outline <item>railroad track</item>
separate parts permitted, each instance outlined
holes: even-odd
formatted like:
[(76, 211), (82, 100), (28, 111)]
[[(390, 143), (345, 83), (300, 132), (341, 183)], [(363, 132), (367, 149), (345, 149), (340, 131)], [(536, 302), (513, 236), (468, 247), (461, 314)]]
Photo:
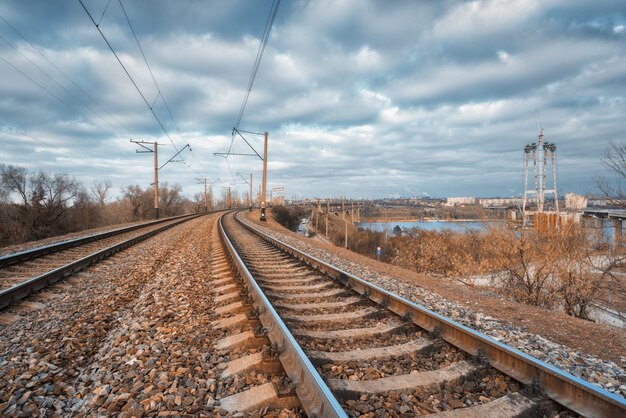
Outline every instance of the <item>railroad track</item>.
[[(219, 230), (225, 250), (218, 262), (222, 265), (229, 259), (247, 289), (243, 292), (230, 275), (214, 289), (223, 298), (232, 298), (244, 292), (246, 301), (224, 303), (220, 308), (223, 324), (255, 320), (271, 343), (270, 358), (279, 360), (292, 383), (290, 395), (296, 394), (304, 411), (310, 416), (408, 416), (433, 414), (438, 417), (521, 416), (576, 416), (621, 417), (626, 415), (626, 402), (621, 398), (457, 323), (336, 268), (264, 234), (256, 228), (240, 222), (232, 213), (221, 217)], [(259, 334), (236, 332), (228, 337), (233, 341), (259, 339)], [(257, 355), (255, 367), (263, 367), (263, 357)], [(257, 406), (239, 404), (241, 410), (252, 410)], [(252, 361), (248, 353), (239, 364)], [(239, 349), (237, 343), (223, 349)]]
[(7, 255), (0, 258), (0, 310), (84, 268), (126, 248), (174, 226), (202, 215), (198, 214), (192, 214), (157, 220), (88, 236), (74, 239)]

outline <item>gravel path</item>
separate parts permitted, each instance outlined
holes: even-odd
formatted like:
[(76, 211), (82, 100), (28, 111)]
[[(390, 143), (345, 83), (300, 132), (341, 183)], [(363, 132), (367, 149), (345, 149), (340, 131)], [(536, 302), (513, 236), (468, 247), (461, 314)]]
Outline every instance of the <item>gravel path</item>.
[[(444, 298), (439, 294), (394, 278), (368, 267), (356, 263), (336, 254), (322, 249), (290, 233), (279, 232), (276, 227), (268, 228), (250, 220), (245, 220), (269, 235), (289, 244), (356, 276), (371, 282), (405, 298), (452, 319), (466, 326), (484, 333), (499, 341), (512, 346), (539, 359), (562, 369), (589, 382), (600, 385), (610, 392), (626, 397), (626, 357), (621, 357), (621, 365), (582, 353), (517, 327), (512, 326), (505, 321), (485, 315), (479, 308), (472, 309)], [(622, 340), (615, 343), (624, 345), (626, 341)]]

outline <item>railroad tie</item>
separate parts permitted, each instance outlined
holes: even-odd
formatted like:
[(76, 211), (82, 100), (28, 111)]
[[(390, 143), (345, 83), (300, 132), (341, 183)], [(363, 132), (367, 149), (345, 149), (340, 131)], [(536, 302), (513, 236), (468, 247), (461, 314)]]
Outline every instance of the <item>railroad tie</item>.
[(359, 319), (363, 319), (380, 314), (380, 310), (374, 306), (351, 312), (343, 312), (331, 314), (319, 314), (295, 315), (283, 314), (282, 317), (284, 320), (288, 320), (302, 322), (334, 322), (338, 321), (342, 322)]
[(273, 305), (275, 307), (299, 311), (313, 309), (338, 309), (346, 307), (362, 302), (362, 299), (355, 297), (351, 297), (335, 302), (307, 303), (296, 303), (278, 302), (274, 302)]
[(272, 284), (278, 285), (285, 284), (285, 285), (290, 284), (303, 284), (317, 282), (320, 280), (319, 278), (308, 274), (300, 277), (290, 278), (284, 278), (282, 279), (271, 276), (270, 278), (266, 278), (262, 276), (258, 277), (254, 277), (256, 281), (261, 283), (273, 285)]
[(223, 338), (219, 340), (215, 343), (215, 349), (219, 351), (224, 350), (228, 350), (235, 347), (256, 348), (263, 347), (266, 343), (266, 339), (262, 337), (257, 337), (252, 330), (248, 330), (243, 332), (231, 335)]
[(426, 339), (420, 339), (399, 345), (389, 346), (376, 348), (355, 350), (336, 352), (309, 351), (308, 355), (316, 364), (329, 363), (341, 363), (350, 361), (379, 360), (386, 360), (406, 354), (411, 354), (433, 347), (433, 342)]
[(324, 282), (313, 285), (305, 286), (295, 286), (291, 285), (285, 286), (270, 285), (266, 285), (263, 287), (276, 291), (294, 291), (309, 290), (322, 289), (327, 288), (335, 284), (331, 282)]
[(245, 313), (242, 313), (225, 318), (214, 321), (212, 324), (215, 329), (230, 329), (243, 326), (247, 324), (248, 326), (252, 327), (259, 322), (256, 320), (250, 320)]
[(222, 379), (244, 373), (251, 370), (269, 374), (280, 374), (283, 370), (282, 366), (278, 360), (274, 358), (268, 358), (260, 352), (247, 355), (231, 361), (218, 365), (218, 368), (223, 368), (221, 375)]
[(529, 417), (537, 415), (538, 405), (534, 402), (518, 392), (507, 395), (489, 402), (485, 404), (477, 405), (467, 408), (460, 408), (430, 415), (429, 416), (433, 418), (476, 418), (491, 417), (506, 418)]
[(417, 387), (424, 387), (439, 386), (445, 383), (455, 382), (476, 371), (476, 367), (465, 361), (461, 361), (450, 366), (439, 369), (438, 370), (401, 375), (397, 375), (371, 380), (359, 380), (329, 379), (328, 384), (331, 389), (345, 397), (355, 399), (364, 393), (381, 393), (391, 391), (399, 391), (413, 389)]
[(240, 298), (241, 296), (237, 290), (233, 292), (221, 295), (218, 296), (214, 299), (216, 303), (220, 303), (235, 300)]
[(234, 284), (234, 280), (231, 275), (230, 277), (225, 277), (221, 279), (215, 280), (212, 281), (211, 284), (217, 287), (220, 287), (229, 284)]
[(348, 329), (329, 331), (314, 331), (302, 329), (294, 329), (292, 334), (300, 336), (327, 340), (334, 339), (359, 338), (373, 337), (374, 336), (389, 334), (401, 331), (406, 324), (400, 323), (398, 324), (379, 324), (374, 327)]
[[(327, 291), (313, 292), (305, 293), (289, 294), (285, 294), (269, 291), (265, 292), (267, 296), (283, 299), (311, 299), (326, 298), (340, 295), (341, 294), (350, 292), (348, 289), (335, 288)], [(281, 290), (280, 288), (276, 290)]]
[(225, 285), (212, 289), (212, 292), (218, 294), (225, 294), (237, 289), (238, 285), (234, 283)]
[(220, 407), (225, 410), (231, 413), (238, 412), (246, 412), (261, 409), (267, 407), (280, 409), (285, 408), (293, 408), (301, 405), (297, 398), (292, 396), (279, 398), (273, 383), (267, 383), (262, 385), (253, 387), (244, 391), (227, 397), (220, 400)]
[(244, 312), (248, 308), (244, 305), (242, 301), (237, 301), (221, 307), (215, 308), (215, 314), (222, 316), (228, 314), (236, 314)]

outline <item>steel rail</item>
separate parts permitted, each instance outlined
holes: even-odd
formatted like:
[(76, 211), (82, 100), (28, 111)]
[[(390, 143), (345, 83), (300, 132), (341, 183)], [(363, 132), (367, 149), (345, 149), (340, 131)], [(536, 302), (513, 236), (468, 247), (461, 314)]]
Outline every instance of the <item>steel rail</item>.
[[(12, 287), (0, 291), (0, 310), (24, 298), (90, 265), (126, 248), (179, 224), (203, 215), (203, 214), (185, 215), (181, 220), (179, 216), (172, 222), (161, 227), (103, 249), (67, 264), (32, 278)], [(172, 217), (168, 220), (172, 221)]]
[(267, 332), (268, 337), (280, 352), (279, 359), (287, 374), (296, 385), (296, 392), (308, 416), (313, 417), (328, 417), (347, 418), (347, 415), (326, 384), (269, 301), (241, 259), (224, 228), (222, 215), (219, 222), (219, 233), (232, 263), (238, 272), (256, 306), (260, 321)]
[(238, 222), (256, 235), (307, 264), (399, 315), (411, 320), (415, 324), (432, 332), (436, 332), (446, 341), (474, 356), (479, 356), (495, 368), (525, 384), (538, 386), (549, 397), (560, 404), (586, 417), (626, 417), (626, 400), (595, 385), (574, 376), (477, 331), (471, 329), (422, 306), (357, 277), (275, 238), (269, 236), (253, 226), (235, 217)]
[(187, 214), (146, 222), (128, 227), (124, 227), (100, 233), (59, 242), (52, 244), (18, 252), (10, 254), (0, 257), (0, 268), (6, 267), (21, 262), (36, 258), (53, 253), (92, 242), (104, 239), (117, 235), (169, 221), (186, 217), (194, 216), (196, 214)]

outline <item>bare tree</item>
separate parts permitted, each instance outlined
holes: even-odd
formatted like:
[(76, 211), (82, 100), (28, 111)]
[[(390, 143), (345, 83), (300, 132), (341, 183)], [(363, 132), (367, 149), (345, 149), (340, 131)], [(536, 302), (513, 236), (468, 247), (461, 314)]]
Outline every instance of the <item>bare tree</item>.
[(182, 195), (182, 186), (179, 184), (175, 184), (171, 187), (166, 181), (160, 185), (159, 192), (159, 205), (162, 211), (165, 216), (172, 216), (177, 214), (183, 210), (185, 200)]
[(611, 140), (607, 150), (603, 153), (602, 162), (605, 166), (615, 177), (611, 180), (604, 178), (600, 178), (597, 183), (599, 188), (604, 196), (613, 206), (626, 207), (626, 193), (624, 189), (624, 181), (626, 181), (626, 144), (621, 143)]
[(150, 209), (151, 205), (153, 205), (153, 199), (149, 195), (149, 191), (145, 191), (138, 185), (130, 185), (125, 188), (122, 191), (125, 200), (129, 201), (132, 208), (132, 220), (145, 219), (145, 212)]
[(539, 306), (548, 308), (554, 305), (558, 296), (557, 292), (558, 286), (555, 280), (557, 254), (555, 254), (553, 241), (540, 234), (534, 233), (526, 233), (520, 237), (516, 237), (513, 231), (502, 231), (502, 236), (492, 242), (497, 248), (492, 252), (498, 255), (499, 266), (502, 271), (501, 278), (501, 291), (505, 294), (520, 302), (535, 306)]
[(63, 229), (63, 218), (71, 208), (80, 188), (80, 183), (66, 174), (49, 174), (41, 171), (29, 174), (25, 168), (10, 165), (6, 166), (2, 165), (0, 169), (0, 181), (5, 192), (16, 197), (12, 214), (12, 220), (21, 226), (24, 236), (20, 239), (36, 239), (48, 236)]
[(105, 180), (103, 181), (99, 180), (95, 180), (91, 189), (91, 192), (97, 200), (100, 207), (103, 208), (105, 207), (109, 192), (112, 186), (111, 180)]
[(571, 225), (556, 236), (552, 238), (558, 242), (554, 249), (556, 253), (555, 261), (556, 267), (555, 276), (558, 286), (558, 292), (561, 298), (563, 308), (568, 315), (588, 319), (589, 309), (592, 303), (597, 302), (601, 288), (606, 281), (604, 273), (599, 273), (594, 263), (593, 247), (583, 231), (579, 226)]

